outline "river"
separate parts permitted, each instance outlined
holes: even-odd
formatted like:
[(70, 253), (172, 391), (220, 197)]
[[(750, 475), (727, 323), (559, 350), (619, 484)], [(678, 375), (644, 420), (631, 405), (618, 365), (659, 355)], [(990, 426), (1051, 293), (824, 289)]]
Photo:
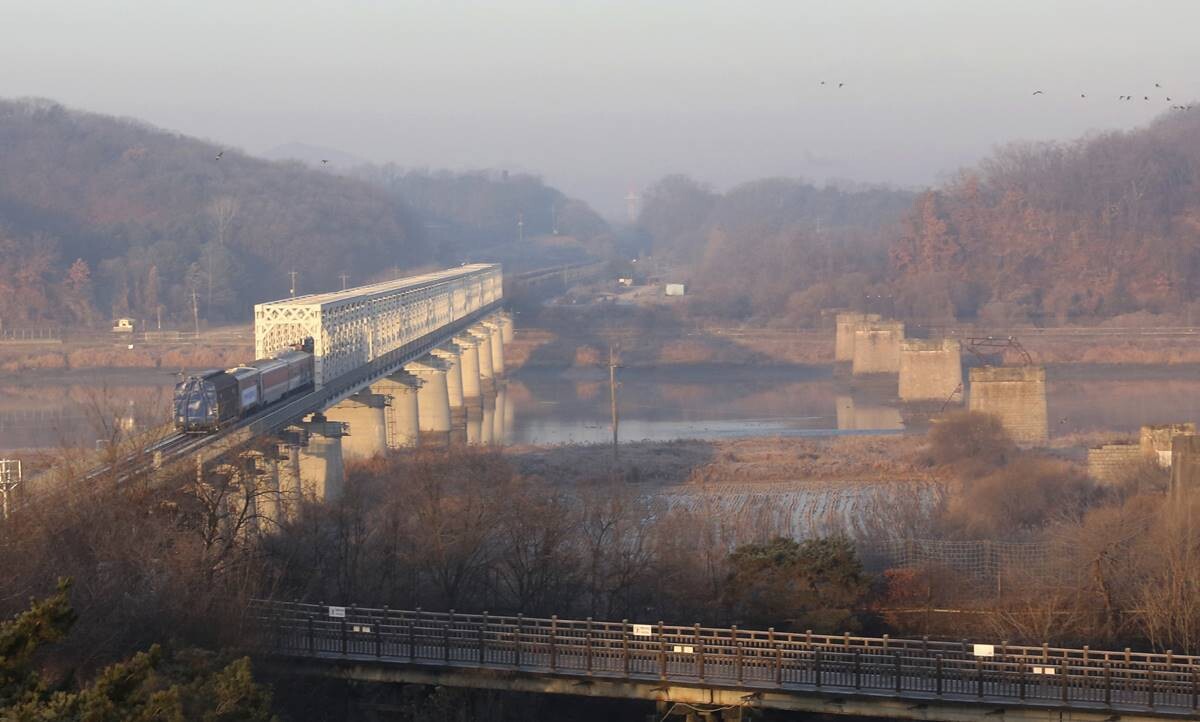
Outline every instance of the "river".
[[(680, 438), (712, 439), (750, 436), (903, 433), (923, 430), (922, 417), (909, 414), (895, 399), (894, 383), (857, 384), (836, 376), (829, 367), (729, 366), (619, 369), (620, 439), (662, 441)], [(175, 375), (166, 372), (115, 370), (9, 377), (0, 382), (0, 452), (91, 445), (110, 435), (113, 426), (130, 431), (166, 422)], [(1102, 430), (1117, 436), (1132, 433), (1142, 424), (1197, 420), (1200, 409), (1200, 370), (1194, 367), (1066, 366), (1048, 369), (1048, 407), (1052, 436)], [(505, 391), (484, 410), (495, 433), (471, 434), (467, 438), (525, 444), (606, 442), (611, 439), (609, 386), (606, 369), (547, 370), (518, 368), (505, 383)]]

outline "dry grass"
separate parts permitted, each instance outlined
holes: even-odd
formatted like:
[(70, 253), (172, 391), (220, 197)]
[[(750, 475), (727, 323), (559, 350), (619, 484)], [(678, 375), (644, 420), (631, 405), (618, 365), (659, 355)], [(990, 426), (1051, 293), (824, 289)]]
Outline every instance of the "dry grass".
[[(818, 481), (839, 482), (941, 481), (937, 472), (923, 463), (924, 438), (898, 435), (873, 437), (795, 438), (753, 438), (710, 441), (693, 440), (621, 444), (618, 468), (626, 479), (668, 485), (790, 484)], [(610, 474), (612, 448), (605, 444), (550, 446), (518, 446), (507, 449), (521, 473), (568, 484)]]
[(133, 349), (115, 345), (95, 345), (78, 347), (60, 352), (10, 352), (0, 357), (0, 370), (12, 373), (23, 371), (118, 368), (225, 368), (253, 359), (253, 347), (216, 347), (201, 345), (191, 345), (159, 347), (138, 346)]

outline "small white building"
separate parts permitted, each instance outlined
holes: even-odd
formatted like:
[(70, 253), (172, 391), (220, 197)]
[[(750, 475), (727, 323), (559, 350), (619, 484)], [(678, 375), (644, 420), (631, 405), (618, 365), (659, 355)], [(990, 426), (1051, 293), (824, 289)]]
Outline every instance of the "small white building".
[(134, 320), (130, 318), (119, 318), (114, 321), (112, 328), (112, 332), (123, 333), (132, 333), (134, 330)]
[(665, 285), (665, 296), (685, 296), (685, 285), (681, 283), (669, 283)]

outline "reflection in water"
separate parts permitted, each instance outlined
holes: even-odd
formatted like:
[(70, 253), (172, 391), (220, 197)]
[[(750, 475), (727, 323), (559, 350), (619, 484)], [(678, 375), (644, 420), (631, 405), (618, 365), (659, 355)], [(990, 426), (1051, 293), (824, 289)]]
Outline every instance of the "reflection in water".
[(844, 431), (891, 430), (900, 430), (904, 428), (899, 408), (880, 405), (868, 405), (857, 403), (853, 397), (848, 395), (836, 396), (836, 411), (837, 429)]
[(43, 449), (70, 447), (93, 447), (98, 439), (111, 439), (116, 434), (127, 434), (161, 425), (169, 420), (170, 404), (175, 378), (167, 374), (151, 374), (132, 382), (125, 376), (120, 383), (109, 384), (103, 376), (81, 376), (79, 381), (66, 382), (50, 379), (27, 380), (20, 384), (0, 384), (0, 450)]
[[(827, 370), (750, 367), (724, 367), (709, 369), (623, 370), (619, 395), (622, 441), (760, 436), (895, 432), (905, 429), (893, 389), (848, 389)], [(68, 379), (23, 379), (23, 383), (0, 384), (0, 451), (91, 445), (117, 431), (128, 433), (168, 422), (174, 375), (162, 374), (117, 377), (81, 373)], [(606, 372), (519, 370), (480, 405), (468, 410), (464, 436), (470, 444), (606, 442), (611, 439), (609, 398)], [(1095, 429), (1130, 435), (1142, 424), (1200, 420), (1200, 375), (1190, 368), (1060, 369), (1046, 383), (1052, 436)]]

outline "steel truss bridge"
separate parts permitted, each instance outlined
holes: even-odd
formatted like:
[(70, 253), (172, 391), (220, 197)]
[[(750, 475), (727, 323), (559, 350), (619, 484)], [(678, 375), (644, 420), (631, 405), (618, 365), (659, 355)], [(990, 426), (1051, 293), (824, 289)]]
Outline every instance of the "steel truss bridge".
[(476, 264), (330, 293), (301, 296), (255, 306), (256, 353), (260, 358), (309, 336), (314, 339), (315, 390), (272, 406), (212, 435), (198, 436), (172, 432), (163, 435), (113, 466), (103, 465), (84, 474), (83, 481), (94, 481), (119, 468), (118, 482), (147, 470), (194, 457), (201, 464), (247, 446), (255, 437), (276, 433), (290, 424), (332, 406), (404, 367), (500, 309), (503, 301), (502, 267), (494, 264)]
[(321, 606), (293, 602), (255, 601), (249, 611), (257, 630), (255, 645), (283, 671), (373, 682), (426, 684), (646, 700), (684, 705), (694, 709), (768, 709), (951, 722), (999, 717), (1008, 720), (1086, 720), (1098, 722), (1158, 718), (1200, 719), (1200, 658), (1180, 655), (1009, 645), (977, 645), (929, 640), (816, 635), (740, 629), (541, 618)]

